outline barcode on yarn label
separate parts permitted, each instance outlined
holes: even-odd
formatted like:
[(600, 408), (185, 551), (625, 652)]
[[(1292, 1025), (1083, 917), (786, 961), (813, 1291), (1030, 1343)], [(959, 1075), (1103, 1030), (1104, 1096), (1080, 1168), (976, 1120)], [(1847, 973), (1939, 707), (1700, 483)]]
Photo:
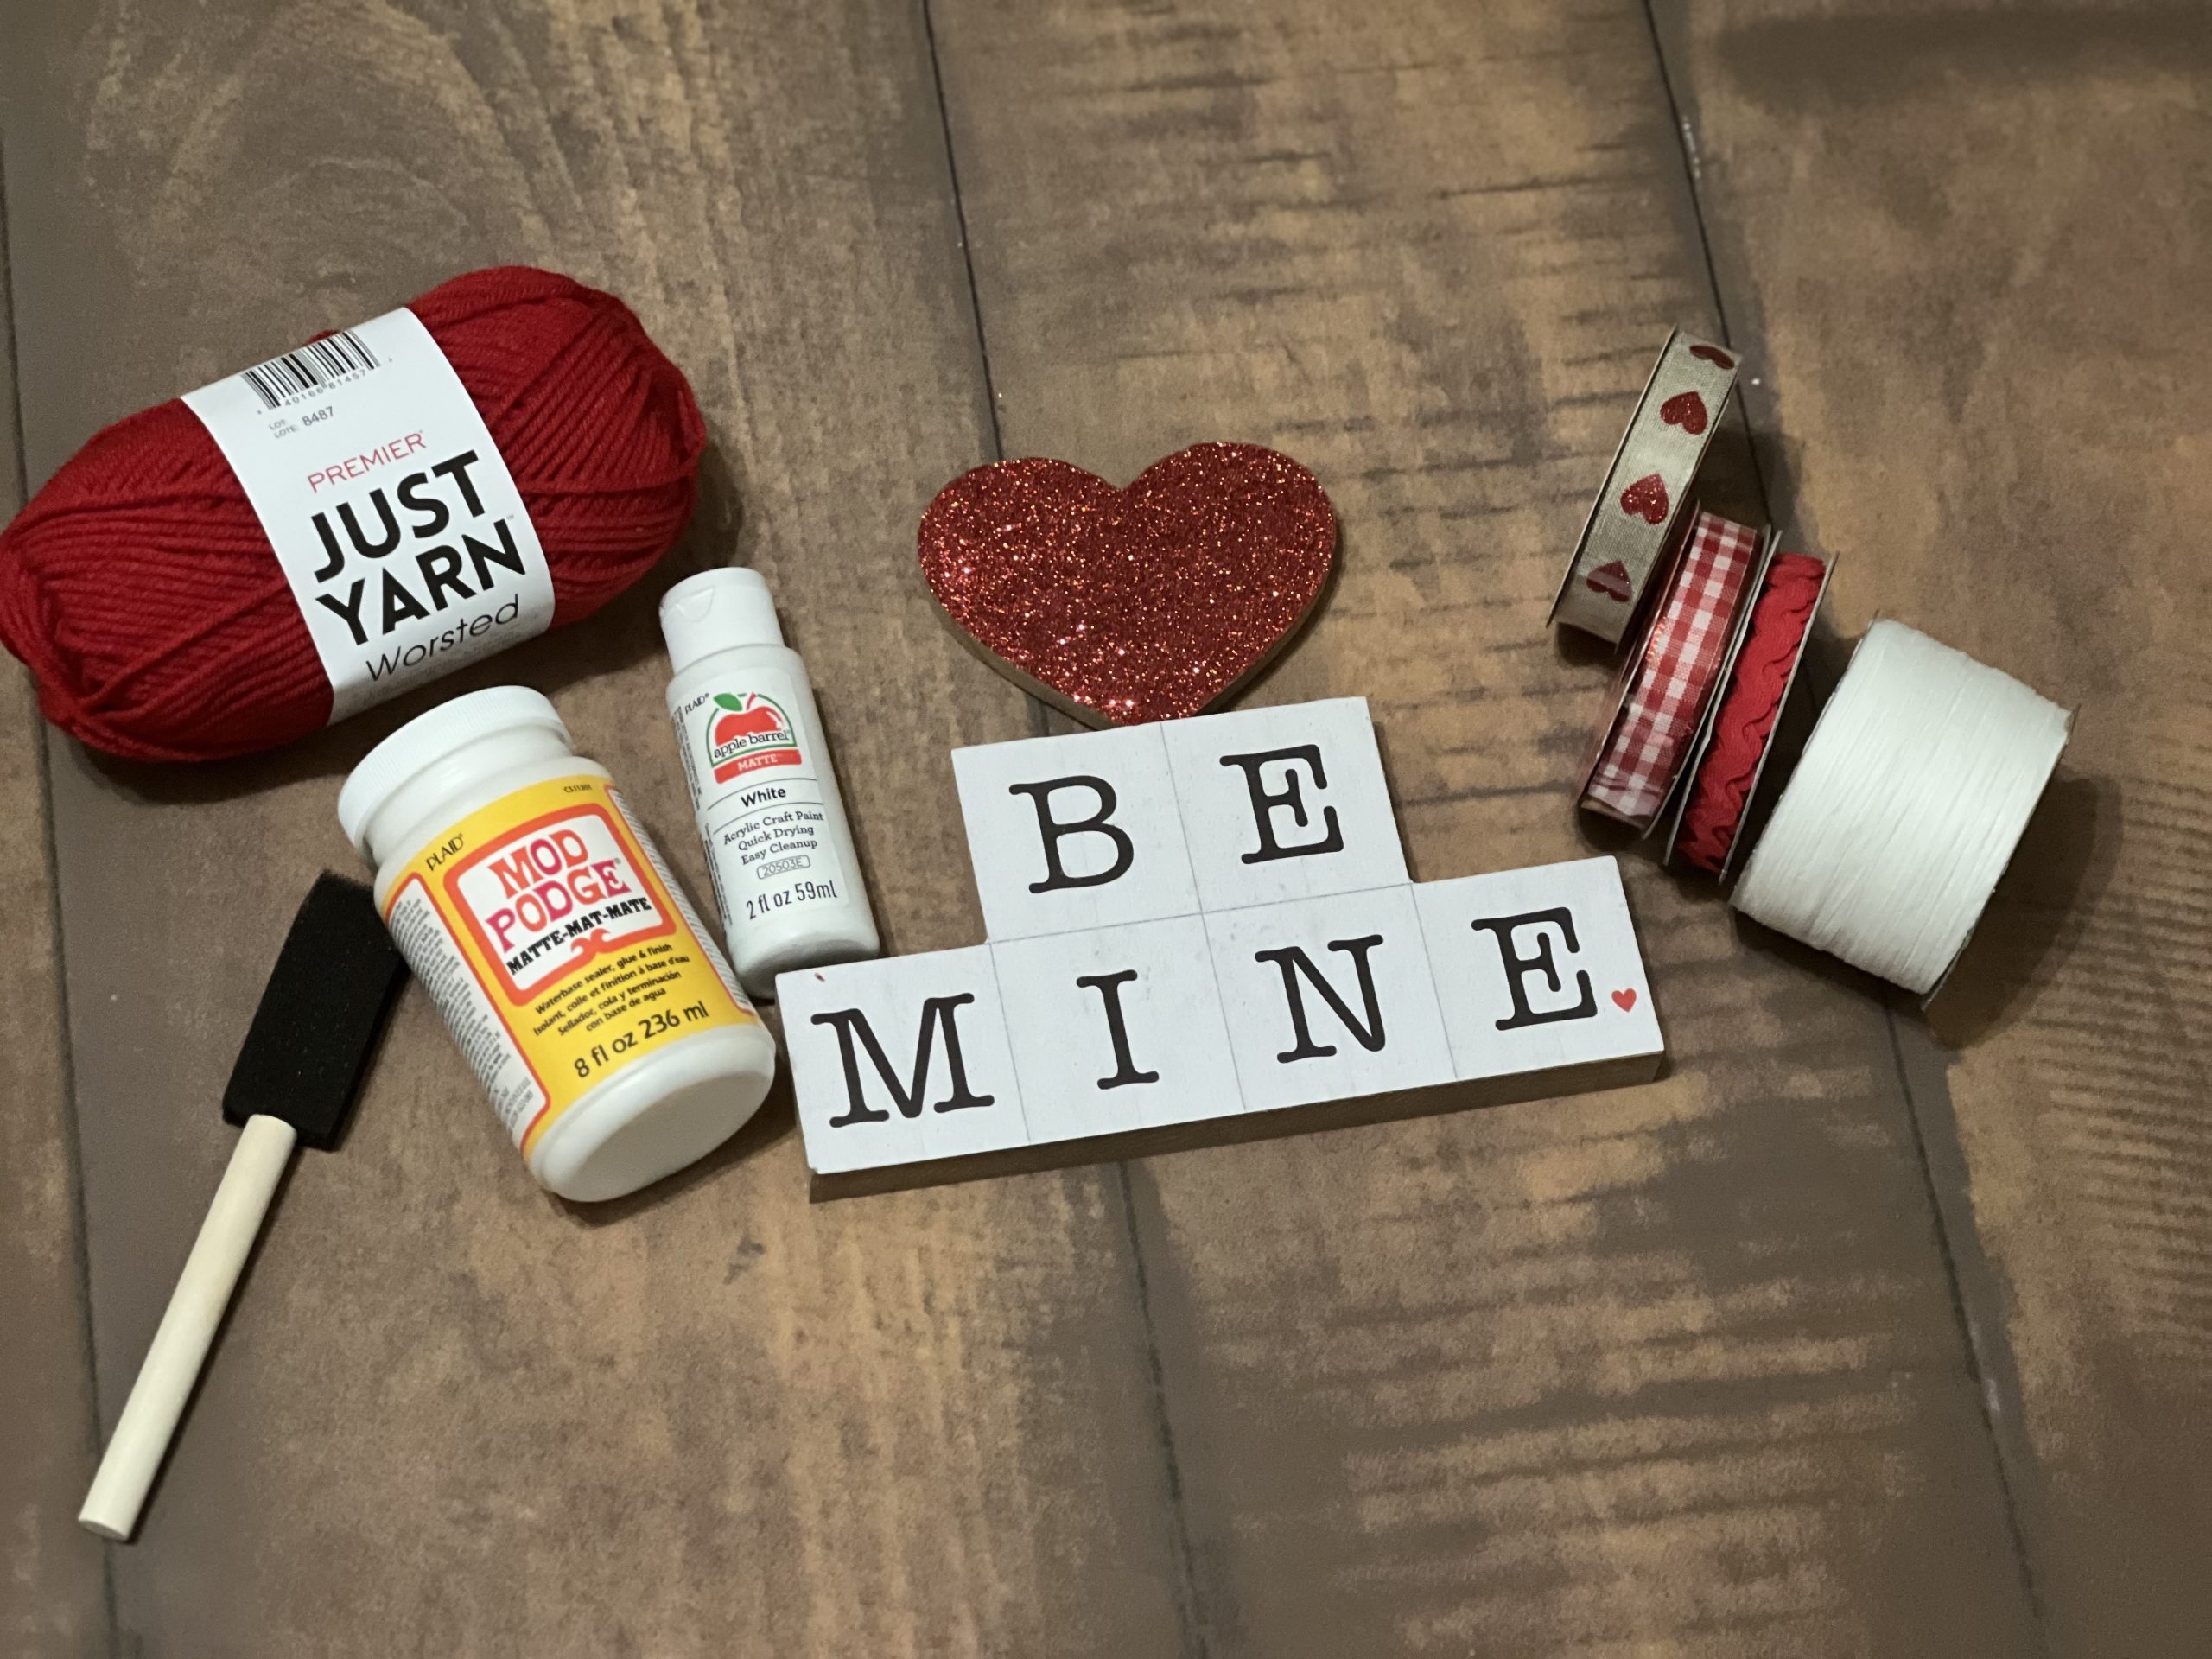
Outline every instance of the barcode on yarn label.
[(555, 607), (549, 566), (522, 497), (480, 413), (434, 336), (404, 308), (280, 354), (184, 396), (221, 450), (254, 510), (290, 588), (331, 685), (333, 721), (545, 631)]
[(266, 409), (275, 410), (308, 397), (334, 382), (379, 368), (381, 361), (355, 330), (343, 330), (241, 372), (240, 378), (255, 391)]

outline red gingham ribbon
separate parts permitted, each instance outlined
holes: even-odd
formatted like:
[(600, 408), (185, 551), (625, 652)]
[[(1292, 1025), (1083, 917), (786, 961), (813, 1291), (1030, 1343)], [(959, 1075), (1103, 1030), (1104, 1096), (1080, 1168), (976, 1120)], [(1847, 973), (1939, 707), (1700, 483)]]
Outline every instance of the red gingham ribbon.
[(1682, 561), (1647, 641), (1635, 680), (1582, 798), (1583, 805), (1646, 829), (1659, 812), (1697, 730), (1727, 649), (1732, 620), (1756, 563), (1758, 539), (1754, 531), (1700, 511)]

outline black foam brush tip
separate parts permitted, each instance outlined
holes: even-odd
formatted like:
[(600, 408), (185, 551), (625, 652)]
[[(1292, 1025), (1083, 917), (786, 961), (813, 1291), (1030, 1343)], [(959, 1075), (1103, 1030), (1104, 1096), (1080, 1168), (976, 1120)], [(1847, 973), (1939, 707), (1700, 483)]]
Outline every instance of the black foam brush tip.
[(295, 916), (236, 1062), (222, 1102), (225, 1120), (241, 1127), (253, 1115), (270, 1116), (293, 1125), (302, 1143), (328, 1151), (340, 1137), (405, 970), (366, 886), (327, 873), (319, 877)]

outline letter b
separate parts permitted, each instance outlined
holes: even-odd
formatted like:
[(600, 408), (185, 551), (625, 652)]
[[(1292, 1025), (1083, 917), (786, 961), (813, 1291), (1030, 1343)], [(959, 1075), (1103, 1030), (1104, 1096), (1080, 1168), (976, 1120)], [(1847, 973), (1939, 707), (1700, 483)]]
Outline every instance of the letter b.
[[(1110, 822), (1118, 804), (1116, 793), (1107, 779), (1092, 776), (1071, 776), (1038, 783), (1014, 784), (1007, 788), (1010, 794), (1028, 796), (1035, 810), (1046, 871), (1046, 879), (1027, 884), (1031, 893), (1109, 884), (1128, 872), (1135, 858), (1135, 847), (1128, 833)], [(1089, 874), (1071, 874), (1060, 856), (1062, 841), (1081, 836), (1106, 836), (1115, 848), (1112, 861), (1102, 871)], [(1055, 791), (1074, 789), (1088, 790), (1095, 798), (1095, 809), (1090, 817), (1062, 820), (1055, 816), (1052, 800)]]

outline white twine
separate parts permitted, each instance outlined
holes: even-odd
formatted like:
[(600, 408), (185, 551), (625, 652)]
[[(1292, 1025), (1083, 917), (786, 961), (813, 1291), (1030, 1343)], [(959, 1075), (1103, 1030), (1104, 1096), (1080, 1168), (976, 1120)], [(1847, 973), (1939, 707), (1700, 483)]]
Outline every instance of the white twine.
[(1752, 918), (1916, 993), (1932, 992), (1965, 944), (2017, 844), (2068, 738), (2069, 713), (2010, 677), (1898, 623), (1878, 620), (1855, 651), (1730, 899)]

